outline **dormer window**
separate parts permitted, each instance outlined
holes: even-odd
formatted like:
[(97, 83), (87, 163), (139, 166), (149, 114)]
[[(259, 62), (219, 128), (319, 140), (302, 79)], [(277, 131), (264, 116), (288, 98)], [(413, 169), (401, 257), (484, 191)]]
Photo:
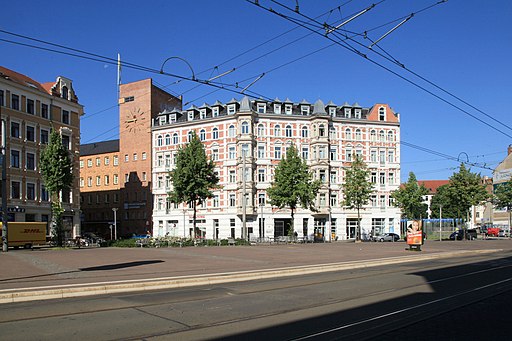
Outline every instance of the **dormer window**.
[(219, 115), (219, 107), (213, 107), (212, 110), (212, 117), (218, 117)]
[(166, 116), (161, 116), (159, 119), (159, 124), (162, 125), (166, 124)]
[(170, 117), (170, 123), (175, 123), (176, 121), (176, 114), (171, 114)]
[(193, 111), (189, 111), (188, 114), (188, 121), (192, 121), (194, 118), (194, 113)]
[(385, 121), (386, 117), (386, 109), (387, 108), (381, 107), (379, 109), (379, 121)]
[(279, 104), (274, 104), (274, 113), (277, 114), (281, 114), (281, 105)]
[(329, 107), (329, 115), (333, 117), (336, 115), (336, 108), (334, 107)]
[(344, 110), (344, 114), (345, 118), (351, 118), (351, 112), (350, 108), (345, 108)]
[(304, 115), (309, 115), (310, 111), (310, 107), (305, 105), (301, 106), (301, 114)]
[(68, 92), (69, 92), (67, 87), (65, 86), (63, 86), (61, 90), (62, 94), (61, 93), (62, 98), (67, 100), (68, 98)]
[(235, 114), (236, 110), (236, 106), (235, 104), (232, 104), (228, 105), (228, 115), (232, 115)]
[(355, 110), (355, 118), (360, 119), (361, 117), (361, 109), (357, 108)]
[(285, 107), (285, 114), (290, 115), (292, 114), (292, 105), (290, 104), (286, 104)]
[(257, 106), (257, 112), (262, 114), (266, 113), (266, 107), (265, 103), (258, 103)]
[(200, 112), (200, 119), (205, 119), (206, 117), (206, 109), (201, 109)]

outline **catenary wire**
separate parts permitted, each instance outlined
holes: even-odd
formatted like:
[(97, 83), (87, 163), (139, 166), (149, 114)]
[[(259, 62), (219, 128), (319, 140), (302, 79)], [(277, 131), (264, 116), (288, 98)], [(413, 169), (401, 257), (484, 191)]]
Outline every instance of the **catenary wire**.
[[(511, 130), (512, 130), (512, 127), (497, 119), (458, 96), (440, 86), (402, 64), (379, 46), (377, 45), (387, 56), (384, 55), (368, 47), (345, 34), (343, 37), (354, 42), (359, 45), (375, 53), (381, 57), (401, 67), (411, 74), (427, 83), (455, 99), (475, 110), (495, 122)], [(409, 15), (416, 15), (433, 7), (446, 2), (448, 0), (442, 0), (412, 13)], [(282, 4), (275, 0), (270, 0), (273, 2), (291, 11), (292, 9), (287, 6)], [(310, 20), (314, 21), (315, 19), (308, 16), (302, 13), (298, 14)], [(465, 112), (475, 119), (477, 119), (476, 117)], [(512, 137), (499, 130), (498, 130), (509, 137)], [(484, 121), (479, 120), (480, 122), (485, 124)], [(335, 30), (334, 35), (338, 34)], [(320, 26), (322, 24), (317, 22)], [(406, 16), (401, 18), (408, 17)], [(396, 21), (401, 19), (397, 19)], [(366, 33), (365, 36), (367, 38)]]
[[(371, 63), (385, 70), (399, 78), (416, 87), (454, 108), (462, 112), (476, 120), (492, 129), (497, 131), (508, 137), (512, 138), (512, 135), (505, 132), (477, 117), (466, 110), (435, 93), (423, 86), (411, 80), (386, 66), (370, 58), (365, 54), (354, 48), (347, 43), (343, 44), (343, 43), (327, 36), (325, 36), (319, 32), (313, 31), (315, 33), (356, 54), (362, 57)], [(254, 3), (250, 0), (246, 0), (246, 1), (259, 7), (269, 12), (279, 16), (306, 29), (311, 30), (311, 29), (298, 23), (296, 20), (285, 15), (269, 9), (263, 6)]]

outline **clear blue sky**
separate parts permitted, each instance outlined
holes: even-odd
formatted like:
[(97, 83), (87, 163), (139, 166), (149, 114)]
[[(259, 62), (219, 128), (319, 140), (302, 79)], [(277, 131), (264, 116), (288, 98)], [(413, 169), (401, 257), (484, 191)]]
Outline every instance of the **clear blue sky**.
[[(123, 61), (159, 70), (166, 57), (178, 56), (187, 60), (199, 78), (206, 79), (233, 68), (238, 69), (222, 79), (224, 83), (239, 83), (242, 88), (265, 71), (266, 75), (249, 89), (268, 98), (333, 101), (338, 104), (358, 102), (361, 106), (371, 106), (375, 103), (387, 103), (401, 115), (401, 135), (404, 142), (447, 155), (478, 163), (493, 168), (506, 156), (507, 146), (512, 143), (512, 123), (509, 105), (512, 93), (512, 2), (507, 0), (450, 0), (418, 14), (378, 44), (383, 50), (408, 68), (452, 93), (505, 125), (500, 124), (386, 61), (353, 42), (349, 43), (368, 56), (465, 110), (470, 114), (504, 132), (499, 132), (342, 47), (332, 46), (273, 71), (277, 67), (332, 44), (325, 38), (300, 27), (287, 34), (279, 36), (297, 25), (242, 0), (106, 1), (78, 1), (51, 5), (47, 2), (22, 0), (4, 3), (0, 29), (116, 59), (119, 52)], [(70, 77), (86, 113), (82, 120), (82, 143), (118, 138), (118, 110), (116, 106), (116, 66), (30, 48), (0, 41), (0, 65), (27, 75), (40, 82), (53, 81), (59, 75)], [(345, 26), (351, 32), (368, 32), (368, 37), (375, 40), (399, 22), (380, 26), (436, 3), (436, 0), (386, 0)], [(216, 89), (184, 81), (174, 85), (176, 78), (123, 67), (122, 83), (150, 78), (173, 94), (183, 94), (185, 103), (199, 105), (217, 100), (225, 102), (242, 96), (225, 91), (210, 92)], [(405, 145), (401, 146), (402, 182), (412, 170), (419, 179), (448, 179), (458, 166), (458, 162)], [(331, 13), (318, 18), (319, 22), (338, 23), (372, 4), (366, 0), (340, 1), (299, 0), (300, 12), (311, 17)], [(164, 71), (189, 77), (191, 72), (184, 62), (170, 60)], [(287, 15), (306, 20), (268, 0), (260, 0), (260, 4)], [(0, 32), (0, 39), (43, 45)], [(275, 37), (279, 37), (234, 60), (228, 60)], [(281, 0), (282, 4), (295, 8), (296, 0)], [(473, 171), (491, 175), (489, 170), (472, 167)], [(367, 47), (371, 41), (356, 38)], [(218, 71), (210, 69), (218, 65)]]

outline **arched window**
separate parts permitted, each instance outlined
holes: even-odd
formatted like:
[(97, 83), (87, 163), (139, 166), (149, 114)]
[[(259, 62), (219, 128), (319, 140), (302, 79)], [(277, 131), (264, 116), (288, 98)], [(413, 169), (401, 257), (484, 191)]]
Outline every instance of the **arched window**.
[(170, 134), (166, 134), (165, 137), (165, 145), (170, 145), (171, 143), (171, 138)]
[(265, 132), (265, 128), (263, 124), (260, 123), (258, 126), (258, 136), (260, 137), (264, 137)]
[(245, 121), (244, 121), (241, 126), (241, 133), (244, 134), (248, 134), (249, 132), (249, 123)]
[(348, 140), (352, 140), (352, 136), (351, 131), (350, 129), (346, 129), (345, 132), (345, 139)]
[(329, 130), (329, 135), (330, 139), (336, 139), (336, 131), (335, 127), (331, 126)]
[(319, 124), (319, 136), (321, 137), (325, 137), (326, 135), (325, 127), (322, 123), (320, 126)]
[(157, 138), (157, 146), (162, 146), (163, 144), (163, 138), (160, 134)]
[(193, 131), (189, 131), (187, 135), (187, 141), (190, 142), (192, 141)]
[(206, 133), (204, 129), (201, 129), (200, 132), (199, 137), (201, 141), (205, 141), (206, 139)]
[(292, 137), (292, 127), (289, 125), (287, 125), (285, 129), (285, 133), (286, 137)]
[(355, 134), (355, 139), (359, 141), (362, 139), (362, 134), (360, 129), (356, 129)]
[(235, 129), (234, 125), (230, 125), (228, 129), (228, 136), (231, 137), (235, 137)]
[(309, 130), (307, 126), (303, 126), (301, 132), (302, 139), (303, 138), (307, 138), (309, 134)]
[(173, 135), (173, 144), (176, 145), (178, 144), (178, 135), (179, 134), (175, 133)]
[(281, 134), (281, 130), (279, 125), (275, 125), (274, 130), (274, 136), (279, 137)]
[(370, 135), (370, 140), (372, 141), (376, 141), (376, 132), (375, 130), (371, 130)]
[(62, 90), (62, 94), (61, 94), (63, 99), (68, 99), (68, 94), (69, 92), (67, 87), (65, 86), (63, 86), (61, 92)]
[(384, 107), (380, 107), (379, 110), (379, 121), (385, 121), (386, 117), (386, 108)]
[(385, 134), (383, 130), (382, 129), (379, 133), (379, 140), (381, 141), (385, 141)]
[(213, 128), (212, 132), (212, 136), (214, 140), (217, 140), (219, 137), (219, 132), (217, 128)]
[(395, 140), (394, 132), (392, 131), (388, 131), (387, 135), (388, 137), (388, 141), (390, 142), (394, 142)]

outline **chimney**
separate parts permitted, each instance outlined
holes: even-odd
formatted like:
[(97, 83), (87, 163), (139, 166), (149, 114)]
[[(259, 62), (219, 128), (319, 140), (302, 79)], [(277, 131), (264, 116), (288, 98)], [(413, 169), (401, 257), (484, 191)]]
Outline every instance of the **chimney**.
[(508, 154), (506, 155), (508, 155), (512, 154), (512, 145), (509, 145), (508, 148)]

